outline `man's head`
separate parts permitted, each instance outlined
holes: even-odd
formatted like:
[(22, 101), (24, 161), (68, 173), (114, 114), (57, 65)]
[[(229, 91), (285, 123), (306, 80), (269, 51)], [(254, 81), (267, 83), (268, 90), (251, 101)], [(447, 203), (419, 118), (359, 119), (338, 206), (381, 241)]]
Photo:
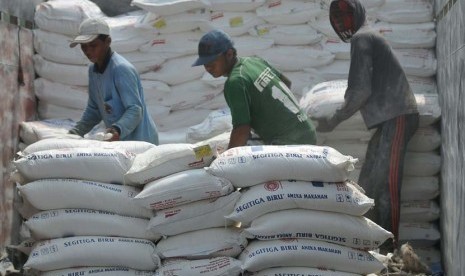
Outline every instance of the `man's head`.
[(199, 42), (198, 49), (198, 58), (192, 66), (204, 65), (205, 69), (215, 78), (228, 74), (234, 64), (236, 56), (236, 51), (233, 46), (233, 42), (229, 35), (220, 30), (213, 30), (203, 35)]
[(330, 22), (333, 28), (338, 35), (344, 42), (348, 42), (352, 37), (360, 28), (365, 22), (366, 17), (364, 8), (362, 4), (357, 0), (333, 0), (330, 5), (329, 16)]
[(85, 20), (80, 24), (79, 29), (79, 33), (73, 40), (70, 44), (70, 47), (74, 47), (80, 43), (82, 50), (89, 60), (95, 63), (96, 62), (103, 59), (106, 55), (111, 44), (110, 31), (109, 25), (101, 18), (90, 18)]

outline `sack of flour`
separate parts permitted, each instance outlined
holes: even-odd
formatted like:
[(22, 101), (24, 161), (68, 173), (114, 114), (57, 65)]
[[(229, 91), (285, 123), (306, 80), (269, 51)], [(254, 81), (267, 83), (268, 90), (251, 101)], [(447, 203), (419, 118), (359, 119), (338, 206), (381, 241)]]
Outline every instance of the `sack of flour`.
[(330, 147), (307, 145), (287, 146), (265, 145), (263, 146), (247, 146), (232, 148), (219, 155), (206, 170), (210, 173), (216, 176), (223, 177), (231, 181), (235, 187), (247, 187), (273, 180), (287, 180), (291, 179), (305, 181), (341, 182), (347, 180), (349, 174), (353, 169), (357, 159), (350, 156), (345, 155)]

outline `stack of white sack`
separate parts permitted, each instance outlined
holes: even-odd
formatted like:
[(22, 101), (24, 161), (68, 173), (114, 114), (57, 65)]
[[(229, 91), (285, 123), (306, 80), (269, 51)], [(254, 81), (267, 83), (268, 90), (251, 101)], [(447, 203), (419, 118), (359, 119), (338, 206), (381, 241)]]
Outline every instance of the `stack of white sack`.
[[(408, 146), (404, 164), (404, 178), (401, 193), (402, 204), (401, 209), (400, 240), (411, 243), (415, 247), (429, 250), (437, 245), (440, 235), (437, 223), (440, 212), (436, 199), (439, 193), (439, 176), (441, 165), (441, 158), (439, 150), (441, 139), (437, 124), (440, 119), (441, 111), (438, 102), (438, 97), (435, 87), (429, 82), (411, 82), (417, 102), (420, 115), (420, 127), (413, 137)], [(368, 142), (374, 131), (367, 130), (359, 112), (336, 127), (334, 131), (327, 133), (318, 133), (318, 143), (331, 146), (352, 155), (361, 161), (352, 177), (353, 181), (357, 179), (363, 164)], [(307, 113), (309, 117), (315, 120), (331, 117), (334, 113), (344, 102), (344, 93), (347, 86), (347, 80), (335, 80), (321, 83), (313, 87), (302, 97), (300, 102), (301, 106)]]
[(374, 204), (373, 200), (365, 196), (356, 183), (347, 180), (357, 160), (350, 156), (344, 155), (333, 148), (309, 145), (298, 146), (247, 146), (230, 149), (219, 155), (206, 170), (213, 175), (227, 179), (238, 189), (241, 195), (234, 208), (226, 218), (241, 223), (242, 232), (241, 236), (251, 240), (239, 257), (244, 271), (258, 273), (264, 273), (269, 270), (294, 274), (300, 271), (310, 272), (322, 268), (331, 270), (342, 275), (356, 275), (374, 273), (385, 268), (368, 250), (375, 249), (393, 235), (363, 216)]
[(234, 226), (234, 221), (225, 219), (227, 215), (231, 213), (240, 195), (234, 188), (230, 181), (224, 178), (211, 175), (203, 168), (209, 166), (217, 151), (226, 148), (229, 136), (219, 140), (201, 142), (197, 145), (189, 144), (164, 144), (137, 155), (131, 167), (125, 175), (125, 184), (142, 187), (142, 191), (133, 197), (133, 202), (142, 208), (155, 212), (147, 228), (155, 235), (164, 237), (157, 244), (157, 251), (163, 263), (157, 272), (165, 276), (171, 271), (176, 271), (176, 275), (206, 275), (200, 271), (209, 267), (207, 275), (241, 275), (241, 262), (236, 258), (247, 245), (247, 239), (240, 234), (240, 229)]
[(100, 273), (115, 272), (111, 275), (126, 275), (131, 272), (137, 275), (150, 275), (161, 263), (154, 243), (162, 237), (148, 230), (149, 219), (153, 216), (153, 212), (137, 205), (132, 198), (141, 191), (136, 187), (122, 185), (125, 174), (131, 167), (136, 155), (141, 154), (155, 147), (151, 143), (134, 141), (128, 142), (107, 142), (79, 139), (45, 139), (27, 146), (17, 159), (12, 162), (16, 170), (17, 188), (22, 199), (22, 204), (17, 206), (20, 213), (25, 220), (23, 238), (27, 240), (28, 247), (17, 247), (29, 256), (24, 266), (25, 270), (38, 271), (47, 275), (63, 275), (64, 271), (72, 270), (78, 267)]

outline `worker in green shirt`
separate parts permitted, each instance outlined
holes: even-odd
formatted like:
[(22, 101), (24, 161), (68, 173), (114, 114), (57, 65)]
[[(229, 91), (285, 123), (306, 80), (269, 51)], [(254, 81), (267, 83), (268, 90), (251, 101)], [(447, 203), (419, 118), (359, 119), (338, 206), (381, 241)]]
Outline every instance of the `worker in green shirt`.
[(224, 87), (224, 93), (225, 99), (231, 111), (233, 128), (228, 148), (246, 145), (251, 136), (251, 131), (258, 135), (264, 144), (282, 145), (303, 144), (316, 144), (315, 128), (299, 106), (297, 100), (289, 89), (291, 82), (283, 75), (264, 60), (258, 57), (238, 57), (237, 52), (229, 35), (220, 30), (213, 30), (202, 36), (198, 46), (198, 58), (192, 66), (203, 65), (208, 73), (215, 78), (223, 76), (227, 77)]

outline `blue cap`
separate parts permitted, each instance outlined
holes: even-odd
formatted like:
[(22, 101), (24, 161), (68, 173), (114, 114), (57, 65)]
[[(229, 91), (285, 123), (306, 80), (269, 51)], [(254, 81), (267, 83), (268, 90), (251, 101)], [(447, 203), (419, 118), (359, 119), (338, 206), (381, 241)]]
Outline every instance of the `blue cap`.
[(199, 42), (198, 49), (198, 53), (199, 57), (192, 66), (197, 66), (206, 64), (216, 59), (220, 55), (228, 50), (228, 49), (233, 48), (233, 42), (228, 34), (220, 30), (213, 30), (203, 35)]

